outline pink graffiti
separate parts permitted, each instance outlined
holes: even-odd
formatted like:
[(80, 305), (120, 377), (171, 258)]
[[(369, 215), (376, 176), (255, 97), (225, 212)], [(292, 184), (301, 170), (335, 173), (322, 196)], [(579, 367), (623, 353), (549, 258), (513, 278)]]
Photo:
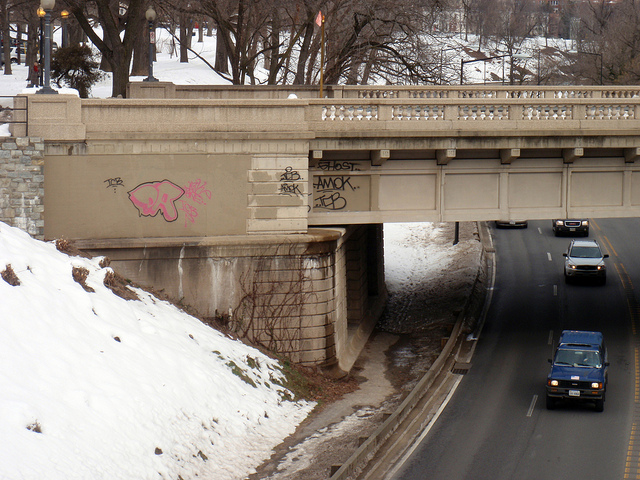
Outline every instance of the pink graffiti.
[(211, 191), (206, 189), (207, 182), (202, 182), (201, 178), (193, 182), (189, 182), (185, 189), (185, 195), (190, 198), (195, 202), (202, 205), (206, 205), (203, 196), (204, 194), (209, 201), (212, 195)]
[(196, 208), (189, 204), (183, 201), (182, 202), (182, 206), (181, 210), (185, 213), (185, 223), (184, 225), (186, 229), (188, 223), (186, 222), (190, 221), (191, 223), (195, 223), (195, 220), (198, 215), (198, 212)]
[(154, 217), (159, 211), (167, 222), (171, 222), (176, 220), (178, 216), (177, 208), (174, 203), (185, 193), (182, 188), (167, 180), (142, 183), (129, 192), (129, 198), (139, 211), (140, 215)]

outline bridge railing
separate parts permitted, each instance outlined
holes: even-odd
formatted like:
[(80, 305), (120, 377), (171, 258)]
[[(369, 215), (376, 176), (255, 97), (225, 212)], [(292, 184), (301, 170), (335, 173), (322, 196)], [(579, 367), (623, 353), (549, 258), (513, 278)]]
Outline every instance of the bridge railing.
[[(324, 86), (322, 97), (332, 99), (344, 98), (375, 99), (410, 99), (523, 98), (553, 99), (562, 98), (636, 98), (640, 96), (640, 86), (540, 86), (524, 85), (520, 86), (496, 84), (464, 85), (440, 86), (431, 85), (417, 86), (366, 86), (332, 85)], [(320, 98), (319, 87), (298, 85), (264, 85), (251, 87), (234, 85), (177, 85), (167, 82), (159, 82), (152, 84), (141, 82), (129, 83), (129, 98), (223, 99), (285, 99), (291, 96), (308, 99)]]
[[(542, 87), (532, 94), (530, 87), (509, 87), (478, 90), (438, 87), (438, 91), (458, 95), (466, 91), (467, 96), (394, 98), (374, 96), (370, 88), (366, 97), (355, 98), (363, 89), (344, 87), (345, 96), (337, 98), (236, 99), (83, 99), (70, 95), (28, 95), (28, 133), (55, 140), (81, 140), (92, 134), (126, 134), (134, 132), (147, 132), (151, 134), (208, 132), (218, 134), (268, 132), (277, 135), (294, 133), (303, 137), (344, 136), (364, 134), (381, 136), (410, 134), (427, 137), (435, 132), (458, 131), (481, 131), (504, 135), (522, 135), (523, 131), (532, 128), (544, 135), (557, 135), (563, 130), (592, 135), (613, 130), (635, 135), (640, 128), (640, 87), (581, 87), (575, 90)], [(395, 95), (418, 94), (417, 88), (394, 88)], [(539, 91), (547, 92), (542, 96), (536, 96)]]

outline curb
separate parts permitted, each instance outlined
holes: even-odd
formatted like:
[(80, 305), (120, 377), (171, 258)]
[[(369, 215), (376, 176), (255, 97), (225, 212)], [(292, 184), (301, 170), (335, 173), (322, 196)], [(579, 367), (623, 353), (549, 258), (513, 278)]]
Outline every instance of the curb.
[[(441, 353), (430, 368), (399, 406), (383, 423), (353, 454), (337, 471), (330, 476), (330, 480), (347, 480), (360, 471), (389, 437), (408, 416), (423, 397), (428, 394), (436, 378), (441, 372), (446, 362), (461, 338), (469, 333), (464, 331), (470, 328), (474, 329), (472, 340), (477, 340), (477, 335), (482, 327), (490, 293), (486, 286), (487, 279), (492, 279), (495, 271), (495, 251), (486, 222), (477, 222), (478, 232), (482, 248), (479, 268), (471, 292)], [(470, 358), (475, 348), (475, 342), (468, 357)]]

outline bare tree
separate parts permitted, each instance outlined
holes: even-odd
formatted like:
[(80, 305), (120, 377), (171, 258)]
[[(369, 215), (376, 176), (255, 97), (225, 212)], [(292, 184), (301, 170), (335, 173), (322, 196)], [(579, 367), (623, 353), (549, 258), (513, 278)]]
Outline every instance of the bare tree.
[[(146, 1), (142, 0), (130, 0), (126, 3), (113, 0), (64, 0), (64, 2), (90, 40), (98, 49), (113, 72), (112, 95), (126, 97), (126, 87), (129, 80), (129, 71), (133, 50), (137, 37), (142, 35), (145, 21), (144, 12)], [(94, 18), (102, 26), (103, 39), (96, 33), (93, 27)], [(120, 38), (123, 30), (124, 36)]]

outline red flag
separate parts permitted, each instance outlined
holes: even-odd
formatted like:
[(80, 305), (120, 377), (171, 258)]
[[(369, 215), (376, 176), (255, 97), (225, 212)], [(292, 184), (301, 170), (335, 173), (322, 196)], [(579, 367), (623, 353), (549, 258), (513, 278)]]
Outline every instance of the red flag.
[(315, 21), (315, 22), (320, 28), (322, 25), (322, 21), (323, 23), (324, 18), (321, 11), (319, 11)]

